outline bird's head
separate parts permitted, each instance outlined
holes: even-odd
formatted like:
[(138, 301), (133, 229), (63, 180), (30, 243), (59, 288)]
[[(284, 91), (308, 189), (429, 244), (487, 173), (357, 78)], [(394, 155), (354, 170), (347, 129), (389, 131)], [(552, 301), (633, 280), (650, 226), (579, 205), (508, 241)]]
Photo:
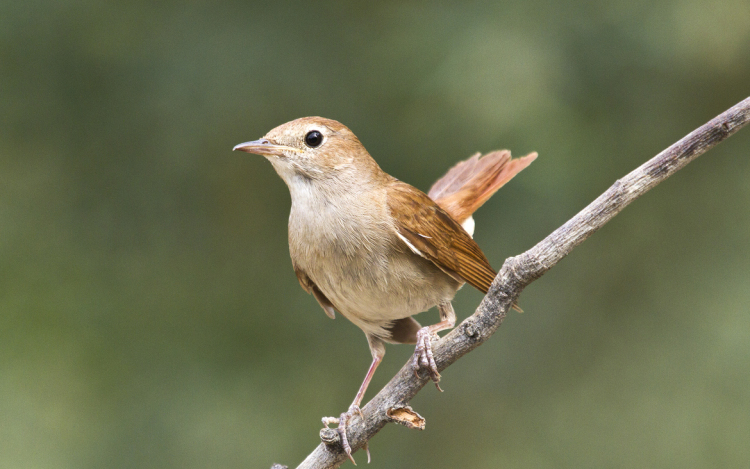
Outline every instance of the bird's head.
[(320, 117), (305, 117), (288, 122), (269, 131), (262, 139), (243, 143), (235, 146), (234, 150), (261, 155), (268, 159), (282, 178), (290, 185), (295, 179), (302, 178), (309, 181), (336, 178), (351, 179), (361, 179), (380, 171), (377, 165), (355, 135), (345, 126), (337, 121)]

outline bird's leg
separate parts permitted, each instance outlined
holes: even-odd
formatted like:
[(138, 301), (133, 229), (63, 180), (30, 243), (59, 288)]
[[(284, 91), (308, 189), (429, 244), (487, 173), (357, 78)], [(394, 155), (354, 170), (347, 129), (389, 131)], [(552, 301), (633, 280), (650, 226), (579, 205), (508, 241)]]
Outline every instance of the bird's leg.
[[(325, 417), (321, 420), (326, 427), (330, 424), (337, 424), (337, 431), (340, 437), (342, 446), (349, 459), (356, 465), (351, 453), (352, 449), (349, 443), (346, 432), (350, 419), (356, 414), (364, 420), (364, 415), (359, 407), (369, 384), (376, 369), (384, 357), (385, 349), (383, 341), (375, 337), (368, 335), (367, 337), (373, 359), (364, 380), (349, 409), (338, 417)], [(368, 447), (366, 443), (364, 447), (368, 458), (368, 464), (370, 461), (370, 455)]]
[(417, 343), (412, 362), (415, 375), (419, 378), (419, 371), (421, 367), (427, 368), (431, 378), (438, 390), (442, 391), (438, 384), (440, 380), (440, 376), (432, 353), (431, 340), (439, 338), (437, 332), (455, 327), (456, 317), (454, 310), (450, 301), (446, 301), (437, 305), (440, 314), (441, 322), (421, 329), (417, 332)]

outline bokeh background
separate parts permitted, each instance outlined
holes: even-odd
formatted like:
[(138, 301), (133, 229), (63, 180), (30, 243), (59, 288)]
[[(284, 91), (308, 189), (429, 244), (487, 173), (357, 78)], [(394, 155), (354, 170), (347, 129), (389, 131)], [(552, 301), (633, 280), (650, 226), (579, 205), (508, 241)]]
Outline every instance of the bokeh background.
[[(276, 461), (294, 466), (319, 443), (320, 418), (346, 410), (371, 360), (363, 334), (344, 319), (330, 320), (297, 283), (288, 255), (285, 227), (290, 203), (287, 189), (264, 158), (230, 152), (235, 143), (258, 138), (280, 123), (309, 114), (333, 118), (348, 124), (386, 171), (425, 190), (451, 165), (475, 152), (510, 147), (516, 156), (537, 150), (541, 157), (478, 212), (476, 239), (497, 269), (506, 257), (525, 251), (573, 215), (616, 180), (682, 136), (750, 94), (750, 9), (746, 0), (562, 2), (539, 0), (495, 2), (113, 2), (32, 0), (0, 3), (0, 468), (263, 468)], [(428, 386), (412, 403), (428, 422), (424, 433), (389, 425), (372, 441), (373, 467), (506, 467), (510, 468), (609, 467), (750, 467), (750, 129), (744, 129), (635, 203), (522, 294), (525, 314), (511, 314), (493, 339), (444, 373), (442, 395)], [(371, 396), (408, 360), (412, 347), (391, 345), (367, 395)], [(482, 295), (465, 287), (454, 302), (461, 320), (473, 311)], [(422, 324), (438, 320), (434, 311), (419, 316)]]

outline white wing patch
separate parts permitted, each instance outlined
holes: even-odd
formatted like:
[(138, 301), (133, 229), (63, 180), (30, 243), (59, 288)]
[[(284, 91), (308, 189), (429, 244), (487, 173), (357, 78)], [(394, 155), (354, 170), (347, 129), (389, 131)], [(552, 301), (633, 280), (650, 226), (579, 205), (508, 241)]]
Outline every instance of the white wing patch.
[(472, 216), (469, 216), (461, 225), (468, 234), (473, 238), (473, 235), (475, 227), (475, 222)]
[(422, 257), (424, 257), (422, 253), (413, 245), (403, 236), (397, 231), (396, 232), (397, 236), (411, 249), (411, 251), (418, 255)]

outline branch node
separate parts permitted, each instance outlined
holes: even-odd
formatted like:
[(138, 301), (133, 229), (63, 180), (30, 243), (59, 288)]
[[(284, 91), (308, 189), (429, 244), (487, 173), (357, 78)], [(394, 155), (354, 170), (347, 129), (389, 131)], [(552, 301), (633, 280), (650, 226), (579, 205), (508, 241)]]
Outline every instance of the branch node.
[(412, 429), (424, 430), (426, 424), (425, 419), (413, 410), (410, 406), (402, 406), (398, 407), (392, 407), (387, 410), (386, 414), (391, 421), (402, 425)]
[(323, 443), (328, 446), (340, 445), (340, 437), (338, 432), (334, 429), (325, 427), (320, 430), (320, 438)]
[(468, 337), (472, 339), (476, 338), (478, 336), (479, 332), (479, 331), (476, 325), (472, 321), (466, 320), (464, 326), (464, 334)]
[(530, 273), (532, 275), (537, 271), (547, 270), (547, 268), (534, 254), (528, 251), (519, 255), (507, 258), (500, 270), (507, 276), (504, 280), (505, 285), (512, 288), (516, 285), (526, 285), (535, 279), (530, 277)]

